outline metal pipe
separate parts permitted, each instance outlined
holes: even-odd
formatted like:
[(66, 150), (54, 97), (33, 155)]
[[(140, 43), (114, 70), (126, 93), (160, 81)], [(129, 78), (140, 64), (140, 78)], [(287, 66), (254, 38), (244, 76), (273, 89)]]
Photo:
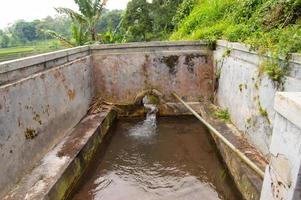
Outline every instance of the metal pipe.
[(243, 153), (238, 149), (230, 142), (220, 133), (212, 126), (207, 122), (195, 111), (185, 102), (175, 93), (172, 93), (175, 98), (177, 99), (198, 119), (217, 137), (226, 145), (235, 153), (236, 153), (238, 157), (252, 169), (263, 179), (264, 177), (264, 172), (255, 164), (248, 158), (246, 157), (244, 153)]

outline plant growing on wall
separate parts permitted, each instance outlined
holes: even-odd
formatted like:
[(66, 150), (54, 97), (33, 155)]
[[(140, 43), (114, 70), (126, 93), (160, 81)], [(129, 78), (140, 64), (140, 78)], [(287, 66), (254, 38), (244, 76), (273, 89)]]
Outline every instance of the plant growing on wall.
[(216, 111), (215, 110), (214, 115), (215, 117), (222, 120), (226, 122), (229, 122), (231, 118), (228, 109), (221, 109)]
[(282, 67), (281, 65), (278, 58), (273, 58), (270, 60), (266, 60), (262, 62), (259, 68), (259, 75), (260, 77), (263, 73), (267, 75), (271, 81), (273, 81), (274, 86), (278, 89), (283, 89), (284, 82), (285, 80), (285, 76), (289, 74), (289, 69), (288, 60), (286, 60), (285, 59), (284, 64)]

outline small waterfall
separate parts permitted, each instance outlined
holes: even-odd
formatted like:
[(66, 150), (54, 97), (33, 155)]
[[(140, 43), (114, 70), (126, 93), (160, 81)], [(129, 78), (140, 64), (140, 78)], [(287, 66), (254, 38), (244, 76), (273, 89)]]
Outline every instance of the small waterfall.
[(158, 111), (157, 106), (153, 104), (151, 104), (147, 96), (146, 95), (143, 99), (143, 104), (147, 111), (146, 120), (144, 121), (148, 121), (147, 120), (154, 122), (152, 123), (156, 123), (156, 114)]
[(147, 98), (148, 97), (144, 97), (143, 102), (143, 104), (147, 111), (146, 119), (144, 121), (140, 122), (135, 126), (131, 129), (129, 131), (129, 135), (136, 138), (145, 138), (145, 137), (149, 138), (155, 135), (157, 130), (157, 126), (156, 115), (158, 111), (157, 106), (153, 104), (150, 104)]

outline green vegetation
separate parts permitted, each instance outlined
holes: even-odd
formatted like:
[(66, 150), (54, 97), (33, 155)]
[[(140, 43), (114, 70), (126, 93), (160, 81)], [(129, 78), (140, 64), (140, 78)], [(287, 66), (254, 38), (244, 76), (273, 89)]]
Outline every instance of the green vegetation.
[[(151, 4), (144, 0), (134, 0), (130, 1), (125, 11), (117, 10), (108, 11), (103, 7), (108, 0), (73, 0), (79, 7), (79, 12), (66, 8), (56, 8), (59, 14), (65, 14), (54, 18), (50, 17), (40, 20), (28, 21), (20, 20), (8, 27), (4, 30), (0, 30), (0, 48), (10, 48), (1, 50), (1, 61), (9, 60), (50, 50), (53, 50), (65, 47), (70, 47), (94, 43), (94, 42), (103, 43), (130, 42), (157, 40), (168, 39), (177, 24), (189, 14), (193, 7), (190, 3), (195, 0), (176, 0), (172, 1), (158, 0), (153, 0)], [(47, 43), (51, 39), (55, 39), (62, 42), (59, 48), (54, 48)], [(45, 47), (40, 46), (44, 43)]]
[(226, 122), (229, 122), (231, 118), (229, 113), (228, 109), (222, 109), (215, 111), (214, 114), (215, 117), (220, 119)]
[(60, 8), (55, 8), (58, 13), (62, 14), (66, 14), (72, 21), (72, 38), (73, 39), (69, 40), (58, 33), (54, 31), (48, 30), (47, 33), (52, 36), (58, 39), (68, 46), (72, 47), (73, 46), (79, 46), (89, 42), (89, 41), (93, 42), (97, 41), (97, 36), (96, 27), (99, 22), (103, 10), (107, 0), (73, 0), (78, 5), (80, 13), (68, 8), (58, 7)]
[(219, 80), (221, 75), (221, 72), (222, 68), (217, 68), (216, 72), (215, 73), (216, 80)]
[(178, 27), (185, 18), (190, 14), (194, 7), (196, 2), (196, 0), (184, 0), (179, 6), (172, 20), (173, 25), (176, 27)]
[(251, 124), (252, 118), (250, 117), (246, 119), (246, 122), (249, 124)]
[(12, 47), (6, 48), (0, 48), (0, 62), (19, 58), (37, 54), (42, 53), (44, 53), (57, 50), (62, 49), (65, 47), (61, 46), (60, 42), (56, 40), (48, 40), (46, 41), (41, 41), (37, 42), (29, 43), (25, 46)]
[(259, 112), (262, 117), (266, 118), (266, 119), (270, 125), (270, 123), (271, 123), (268, 115), (267, 110), (262, 107), (260, 102), (258, 101)]
[(231, 49), (227, 49), (223, 54), (222, 57), (224, 58), (229, 57), (231, 53)]
[(236, 0), (198, 0), (190, 15), (185, 18), (178, 26), (178, 28), (171, 37), (172, 40), (193, 39), (201, 39), (212, 43), (218, 39), (223, 39), (234, 42), (243, 42), (249, 44), (261, 53), (266, 53), (268, 50), (276, 55), (282, 55), (288, 58), (288, 53), (295, 52), (301, 52), (301, 0)]
[[(0, 48), (23, 46), (28, 47), (33, 42), (57, 38), (66, 46), (75, 46), (97, 42), (102, 43), (133, 42), (157, 40), (203, 40), (213, 47), (217, 39), (224, 39), (233, 42), (242, 42), (250, 45), (253, 50), (257, 50), (262, 55), (266, 54), (270, 55), (272, 64), (262, 63), (265, 65), (263, 72), (279, 86), (288, 70), (285, 63), (279, 60), (280, 55), (287, 61), (290, 57), (290, 53), (295, 52), (301, 53), (301, 0), (154, 0), (150, 3), (146, 0), (131, 0), (125, 11), (115, 10), (111, 11), (105, 10), (104, 6), (108, 0), (74, 0), (79, 7), (79, 12), (66, 8), (57, 8), (58, 12), (66, 15), (54, 18), (50, 17), (40, 20), (28, 22), (20, 20), (4, 30), (0, 31)], [(231, 49), (227, 49), (222, 57), (228, 57), (231, 53)]]
[[(90, 41), (88, 36), (83, 39), (83, 31), (79, 31), (78, 27), (74, 23), (74, 19), (64, 15), (63, 16), (49, 17), (39, 20), (28, 21), (20, 20), (11, 25), (3, 30), (0, 30), (0, 62), (27, 56), (56, 50), (76, 45), (80, 45)], [(95, 26), (98, 41), (105, 43), (116, 42), (111, 37), (113, 30), (115, 30), (120, 23), (122, 16), (122, 11), (116, 10), (109, 11), (105, 9), (100, 13), (102, 14), (100, 19)], [(59, 42), (58, 38), (65, 42)], [(84, 40), (86, 42), (76, 42)]]
[(259, 75), (266, 74), (269, 78), (273, 82), (277, 89), (283, 89), (280, 87), (282, 87), (284, 82), (285, 76), (289, 74), (289, 69), (288, 64), (284, 65), (285, 66), (280, 67), (281, 65), (276, 61), (272, 59), (271, 61), (267, 61), (262, 62), (259, 68)]
[(157, 40), (161, 40), (168, 39), (170, 34), (173, 32), (175, 25), (176, 21), (180, 20), (181, 17), (179, 13), (173, 24), (171, 23), (176, 15), (178, 8), (184, 0), (153, 0), (152, 3), (149, 3), (145, 0), (133, 0), (128, 3), (127, 8), (123, 17), (120, 31), (124, 36), (122, 40), (124, 42), (144, 41)]
[(241, 93), (243, 89), (243, 84), (239, 84), (239, 89)]
[(8, 27), (4, 30), (0, 30), (0, 45), (2, 48), (31, 45), (33, 42), (40, 41), (46, 41), (52, 39), (42, 31), (45, 29), (50, 29), (59, 32), (67, 37), (71, 36), (71, 32), (68, 27), (70, 27), (71, 23), (69, 19), (65, 17), (58, 17), (54, 18), (50, 17), (47, 17), (41, 20), (36, 20), (29, 22), (23, 21), (25, 20), (20, 20)]

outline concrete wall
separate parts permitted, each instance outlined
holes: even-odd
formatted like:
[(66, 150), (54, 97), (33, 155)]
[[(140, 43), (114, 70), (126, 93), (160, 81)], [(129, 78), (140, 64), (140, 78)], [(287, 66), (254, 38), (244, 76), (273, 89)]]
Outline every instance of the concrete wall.
[(67, 63), (82, 57), (90, 55), (89, 46), (82, 46), (84, 47), (79, 47), (71, 49), (58, 51), (29, 57), (0, 63), (0, 85), (14, 81), (28, 76), (35, 73), (43, 71), (47, 69)]
[(275, 122), (270, 150), (271, 156), (270, 164), (266, 169), (264, 182), (261, 197), (262, 200), (271, 199), (279, 200), (283, 199), (288, 200), (297, 199), (301, 199), (301, 178), (300, 174), (301, 166), (301, 93), (289, 93), (286, 92), (282, 93), (278, 93), (276, 97), (274, 106), (276, 113)]
[(180, 95), (190, 101), (196, 100), (201, 97), (211, 98), (213, 94), (213, 69), (211, 51), (201, 42), (154, 42), (150, 43), (137, 43), (121, 45), (100, 45), (81, 47), (0, 63), (0, 189), (0, 197), (23, 176), (28, 173), (43, 156), (69, 132), (86, 114), (95, 92), (110, 101), (121, 103), (132, 103), (137, 94), (144, 89), (156, 88), (164, 94), (168, 100), (175, 100), (169, 96), (171, 91), (175, 91)]
[[(212, 99), (214, 92), (214, 65), (220, 72), (219, 85), (216, 92), (216, 101), (218, 105), (229, 110), (233, 124), (248, 137), (251, 142), (264, 154), (268, 154), (272, 135), (278, 138), (276, 129), (295, 133), (299, 132), (294, 119), (300, 119), (300, 113), (292, 114), (293, 118), (289, 119), (272, 106), (277, 89), (272, 81), (265, 74), (259, 75), (259, 66), (264, 58), (251, 51), (244, 45), (219, 41), (214, 54), (203, 42), (165, 42), (137, 43), (118, 45), (95, 45), (71, 49), (8, 62), (0, 63), (0, 196), (23, 175), (30, 170), (40, 158), (86, 115), (92, 97), (97, 94), (106, 100), (121, 104), (133, 102), (137, 94), (144, 90), (155, 89), (162, 93), (166, 101), (171, 102), (176, 101), (170, 94), (173, 90), (186, 101), (194, 102), (204, 98)], [(290, 75), (285, 78), (284, 91), (296, 92), (301, 90), (301, 57), (294, 54), (290, 64)], [(271, 152), (275, 152), (276, 147), (271, 148)], [(286, 150), (284, 146), (279, 150)], [(266, 110), (267, 115), (262, 114)]]
[[(86, 56), (87, 52), (77, 54), (78, 48), (49, 54), (4, 63), (0, 64), (1, 78), (2, 86), (0, 83), (0, 189), (0, 196), (22, 176), (34, 167), (35, 163), (42, 158), (47, 151), (62, 138), (62, 137), (70, 128), (74, 127), (87, 112), (93, 93), (91, 60), (91, 56)], [(10, 82), (5, 85), (4, 82)]]
[[(260, 56), (255, 52), (249, 51), (249, 47), (238, 43), (230, 43), (223, 41), (219, 41), (214, 55), (215, 66), (220, 69), (220, 76), (216, 100), (218, 105), (229, 110), (232, 122), (240, 131), (244, 132), (251, 142), (263, 153), (267, 155), (269, 152), (269, 148), (274, 124), (275, 112), (273, 105), (275, 94), (278, 90), (268, 76), (264, 75), (259, 76), (259, 69), (264, 57)], [(285, 78), (284, 91), (292, 91), (294, 92), (301, 91), (301, 56), (294, 54), (290, 64), (291, 69), (290, 75)], [(267, 110), (267, 116), (264, 116), (263, 111)]]
[(170, 94), (173, 90), (188, 101), (196, 101), (200, 98), (210, 98), (213, 94), (213, 72), (211, 52), (205, 44), (200, 42), (156, 42), (154, 43), (139, 43), (120, 45), (110, 45), (92, 46), (93, 64), (96, 93), (101, 95), (106, 100), (117, 103), (132, 103), (139, 92), (148, 89), (156, 89), (165, 95), (165, 100), (170, 101), (174, 101)]

